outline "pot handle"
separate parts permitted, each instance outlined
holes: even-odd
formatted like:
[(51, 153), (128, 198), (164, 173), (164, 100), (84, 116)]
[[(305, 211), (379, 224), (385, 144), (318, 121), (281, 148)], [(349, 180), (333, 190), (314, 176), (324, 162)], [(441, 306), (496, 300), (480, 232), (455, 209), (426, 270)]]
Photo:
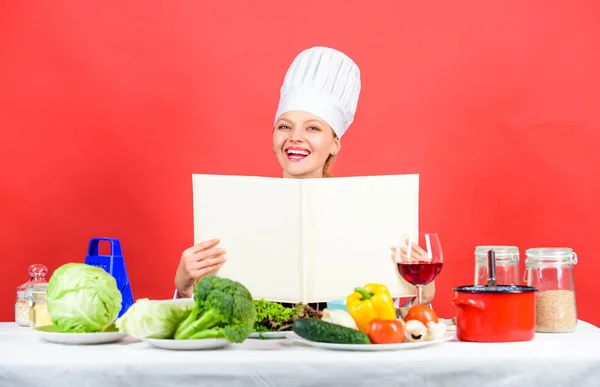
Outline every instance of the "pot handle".
[(485, 304), (483, 301), (479, 300), (466, 299), (462, 299), (458, 298), (460, 299), (454, 299), (453, 302), (455, 306), (468, 306), (481, 310), (485, 310)]

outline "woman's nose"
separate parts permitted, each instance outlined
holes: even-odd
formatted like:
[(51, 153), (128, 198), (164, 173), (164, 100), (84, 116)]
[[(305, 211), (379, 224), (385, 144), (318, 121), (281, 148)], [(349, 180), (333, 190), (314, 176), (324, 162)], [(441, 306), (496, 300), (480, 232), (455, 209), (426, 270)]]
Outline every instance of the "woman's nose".
[(294, 128), (291, 133), (291, 140), (294, 141), (302, 141), (304, 138), (304, 132), (300, 129)]

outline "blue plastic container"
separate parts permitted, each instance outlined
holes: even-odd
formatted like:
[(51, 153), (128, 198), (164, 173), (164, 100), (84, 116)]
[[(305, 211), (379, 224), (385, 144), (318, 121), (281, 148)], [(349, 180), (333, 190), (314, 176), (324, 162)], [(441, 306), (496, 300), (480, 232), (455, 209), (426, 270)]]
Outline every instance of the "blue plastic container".
[(333, 300), (327, 302), (327, 308), (330, 309), (339, 309), (343, 310), (347, 312), (348, 310), (346, 306), (345, 300)]
[[(131, 288), (126, 269), (124, 258), (122, 254), (121, 245), (118, 239), (112, 238), (92, 238), (89, 243), (88, 251), (85, 263), (91, 266), (100, 267), (113, 276), (122, 295), (122, 307), (119, 313), (118, 317), (122, 316), (134, 302)], [(99, 255), (99, 242), (106, 241), (110, 243), (110, 255), (106, 256)]]

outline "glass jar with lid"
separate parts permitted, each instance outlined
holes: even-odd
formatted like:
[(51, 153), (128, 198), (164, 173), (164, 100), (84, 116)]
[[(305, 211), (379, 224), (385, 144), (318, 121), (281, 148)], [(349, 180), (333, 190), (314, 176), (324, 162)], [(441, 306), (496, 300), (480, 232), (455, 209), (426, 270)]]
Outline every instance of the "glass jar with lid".
[(33, 286), (31, 290), (31, 301), (32, 299), (31, 307), (29, 315), (29, 324), (31, 328), (34, 328), (43, 326), (52, 325), (50, 317), (48, 313), (47, 304), (46, 294), (48, 283), (40, 283)]
[(536, 301), (536, 332), (557, 333), (573, 332), (577, 325), (577, 314), (574, 277), (574, 267), (578, 261), (577, 254), (570, 248), (531, 248), (526, 251), (526, 270), (524, 278), (528, 286), (532, 286), (538, 289)]
[(520, 260), (518, 247), (513, 246), (477, 246), (475, 252), (475, 274), (474, 285), (487, 285), (488, 277), (488, 251), (493, 250), (495, 254), (496, 272), (496, 283), (499, 285), (519, 285), (519, 264)]
[(31, 305), (31, 288), (37, 284), (47, 283), (46, 277), (48, 270), (46, 266), (42, 264), (33, 264), (28, 267), (28, 271), (30, 278), (27, 282), (17, 287), (16, 291), (15, 312), (15, 322), (21, 326), (29, 326), (29, 313)]

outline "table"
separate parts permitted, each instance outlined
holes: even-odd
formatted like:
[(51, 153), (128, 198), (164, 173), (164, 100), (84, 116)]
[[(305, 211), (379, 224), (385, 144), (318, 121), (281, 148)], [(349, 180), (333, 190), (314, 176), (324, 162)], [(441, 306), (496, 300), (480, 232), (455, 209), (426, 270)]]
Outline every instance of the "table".
[(324, 350), (305, 346), (286, 340), (250, 340), (221, 350), (191, 352), (160, 350), (128, 337), (120, 343), (92, 346), (72, 346), (47, 343), (36, 337), (35, 332), (12, 323), (0, 323), (0, 387), (57, 386), (65, 387), (126, 386), (248, 386), (367, 386), (475, 386), (479, 387), (494, 386), (563, 386), (600, 387), (600, 329), (581, 320), (575, 333), (567, 334), (537, 334), (533, 341), (520, 343), (468, 343), (455, 340), (435, 346), (417, 349), (388, 352), (348, 352)]

